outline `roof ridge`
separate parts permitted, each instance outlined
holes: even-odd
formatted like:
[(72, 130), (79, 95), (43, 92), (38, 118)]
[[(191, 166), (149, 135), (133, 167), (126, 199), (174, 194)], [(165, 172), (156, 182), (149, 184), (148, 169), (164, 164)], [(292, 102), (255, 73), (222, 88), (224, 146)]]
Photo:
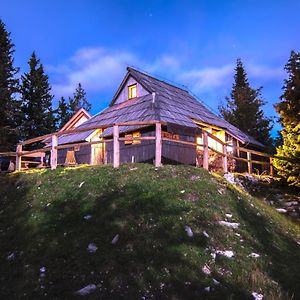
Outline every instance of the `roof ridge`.
[(189, 90), (187, 86), (179, 84), (161, 76), (155, 75), (153, 75), (148, 72), (144, 70), (142, 70), (136, 67), (129, 66), (128, 65), (127, 70), (129, 73), (131, 69), (132, 70), (146, 76), (158, 81), (159, 81), (170, 86), (181, 90), (188, 93), (189, 95)]

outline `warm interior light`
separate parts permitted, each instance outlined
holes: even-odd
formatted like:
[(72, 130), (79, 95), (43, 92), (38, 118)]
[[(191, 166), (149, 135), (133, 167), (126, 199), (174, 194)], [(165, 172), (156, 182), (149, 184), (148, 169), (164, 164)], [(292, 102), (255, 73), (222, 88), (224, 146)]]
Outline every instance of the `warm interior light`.
[(128, 99), (134, 98), (137, 97), (137, 85), (136, 84), (128, 86)]

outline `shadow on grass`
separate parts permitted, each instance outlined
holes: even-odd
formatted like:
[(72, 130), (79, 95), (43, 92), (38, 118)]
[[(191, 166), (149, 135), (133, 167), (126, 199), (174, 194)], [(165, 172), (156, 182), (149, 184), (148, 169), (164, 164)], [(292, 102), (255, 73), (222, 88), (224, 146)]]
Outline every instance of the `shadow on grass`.
[[(0, 204), (4, 215), (1, 219), (1, 245), (5, 245), (1, 251), (2, 255), (0, 280), (1, 288), (0, 295), (2, 299), (37, 299), (41, 298), (58, 299), (69, 299), (76, 298), (73, 292), (89, 284), (97, 284), (97, 290), (87, 298), (92, 299), (163, 299), (250, 299), (249, 294), (237, 286), (228, 285), (224, 282), (211, 293), (204, 292), (204, 288), (211, 284), (211, 280), (202, 273), (201, 267), (207, 260), (205, 250), (208, 241), (202, 236), (195, 235), (193, 239), (188, 238), (184, 230), (184, 216), (190, 209), (190, 203), (173, 199), (172, 191), (160, 191), (150, 183), (146, 186), (131, 182), (120, 188), (114, 180), (110, 181), (107, 190), (91, 200), (91, 204), (87, 205), (86, 192), (74, 194), (70, 191), (61, 194), (50, 205), (40, 204), (29, 198), (29, 188), (25, 183), (20, 183), (21, 188), (17, 189), (19, 177), (15, 175), (1, 191), (8, 194), (7, 199)], [(98, 248), (95, 253), (88, 253), (87, 248), (90, 243), (94, 243)], [(8, 262), (4, 257), (13, 250), (16, 258)], [(118, 233), (119, 241), (113, 245), (111, 241)], [(43, 273), (39, 272), (42, 267), (47, 270)], [(84, 219), (86, 215), (91, 215), (91, 219)]]
[(288, 237), (286, 233), (282, 231), (277, 227), (270, 224), (266, 218), (261, 215), (257, 215), (253, 208), (244, 200), (241, 199), (236, 201), (237, 210), (246, 224), (248, 230), (256, 240), (258, 245), (261, 249), (262, 253), (266, 254), (271, 263), (268, 266), (267, 271), (272, 279), (280, 284), (280, 285), (289, 295), (295, 297), (292, 299), (300, 299), (300, 277), (299, 273), (300, 267), (300, 254), (299, 245), (297, 245), (296, 241)]

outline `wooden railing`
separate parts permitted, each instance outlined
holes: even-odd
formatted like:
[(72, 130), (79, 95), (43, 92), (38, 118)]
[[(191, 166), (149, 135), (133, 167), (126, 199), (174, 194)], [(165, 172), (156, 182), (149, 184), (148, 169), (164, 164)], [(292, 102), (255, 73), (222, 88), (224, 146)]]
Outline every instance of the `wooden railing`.
[[(34, 138), (21, 142), (17, 146), (16, 152), (10, 152), (0, 153), (0, 155), (15, 156), (16, 158), (16, 170), (21, 170), (22, 162), (22, 157), (35, 154), (49, 152), (50, 150), (50, 165), (51, 169), (56, 169), (58, 164), (58, 150), (72, 147), (99, 144), (113, 143), (113, 167), (118, 168), (120, 164), (120, 141), (146, 141), (155, 140), (155, 158), (154, 163), (156, 167), (160, 167), (162, 159), (162, 145), (164, 141), (167, 141), (184, 145), (194, 146), (195, 150), (200, 147), (203, 149), (203, 168), (209, 170), (209, 150), (222, 156), (222, 164), (223, 170), (226, 174), (228, 171), (228, 159), (229, 157), (246, 162), (248, 167), (248, 173), (253, 173), (253, 164), (267, 165), (270, 169), (270, 173), (273, 177), (272, 156), (265, 153), (240, 147), (234, 147), (234, 150), (239, 153), (244, 152), (247, 154), (247, 158), (243, 158), (238, 156), (234, 156), (228, 153), (227, 148), (228, 144), (205, 130), (202, 130), (202, 144), (195, 142), (181, 140), (162, 137), (162, 126), (167, 124), (163, 122), (153, 121), (145, 121), (143, 122), (135, 122), (117, 123), (100, 126), (93, 126), (85, 128), (76, 128), (72, 130), (57, 132)], [(58, 138), (63, 135), (70, 134), (74, 134), (92, 130), (108, 129), (106, 128), (113, 128), (113, 139), (103, 139), (99, 141), (86, 142), (58, 145)], [(129, 137), (120, 137), (119, 126), (151, 126), (155, 126), (155, 136)], [(46, 139), (51, 139), (51, 147), (47, 147), (28, 151), (23, 151), (23, 146), (42, 141)], [(208, 138), (213, 140), (219, 144), (222, 151), (219, 151), (214, 148), (209, 146)], [(252, 159), (252, 154), (269, 159), (267, 161), (260, 161)]]

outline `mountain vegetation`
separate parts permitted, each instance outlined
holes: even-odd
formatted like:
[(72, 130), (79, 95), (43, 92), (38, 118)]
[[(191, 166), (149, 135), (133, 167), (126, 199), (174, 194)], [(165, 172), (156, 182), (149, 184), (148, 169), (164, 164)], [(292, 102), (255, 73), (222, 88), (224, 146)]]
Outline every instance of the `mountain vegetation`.
[(18, 90), (18, 79), (15, 77), (19, 70), (18, 68), (14, 66), (14, 56), (15, 48), (10, 36), (10, 34), (7, 30), (2, 20), (0, 18), (0, 151), (8, 151), (15, 150), (14, 147), (18, 140), (19, 131), (18, 127), (19, 123), (19, 102), (17, 101), (16, 94)]
[(52, 104), (52, 100), (54, 97), (51, 93), (51, 88), (48, 80), (48, 76), (45, 74), (43, 66), (34, 51), (28, 61), (29, 71), (21, 76), (21, 83), (20, 87), (21, 99), (21, 109), (23, 117), (21, 128), (22, 128), (22, 139), (29, 139), (37, 136), (41, 136), (55, 131), (55, 119)]
[(280, 101), (275, 107), (280, 116), (280, 121), (284, 130), (281, 131), (282, 145), (277, 148), (277, 154), (278, 159), (274, 158), (274, 164), (277, 170), (278, 174), (284, 178), (288, 184), (295, 186), (300, 188), (300, 52), (292, 51), (288, 62), (285, 67), (289, 77), (284, 81), (283, 92), (282, 96), (280, 97)]
[(266, 102), (262, 100), (261, 91), (262, 88), (255, 89), (251, 87), (242, 61), (238, 59), (236, 64), (234, 80), (230, 96), (226, 98), (226, 105), (219, 105), (219, 110), (223, 118), (233, 125), (237, 127), (257, 140), (271, 149), (273, 141), (270, 135), (270, 131), (272, 127), (271, 119), (267, 118), (264, 114), (262, 107)]

